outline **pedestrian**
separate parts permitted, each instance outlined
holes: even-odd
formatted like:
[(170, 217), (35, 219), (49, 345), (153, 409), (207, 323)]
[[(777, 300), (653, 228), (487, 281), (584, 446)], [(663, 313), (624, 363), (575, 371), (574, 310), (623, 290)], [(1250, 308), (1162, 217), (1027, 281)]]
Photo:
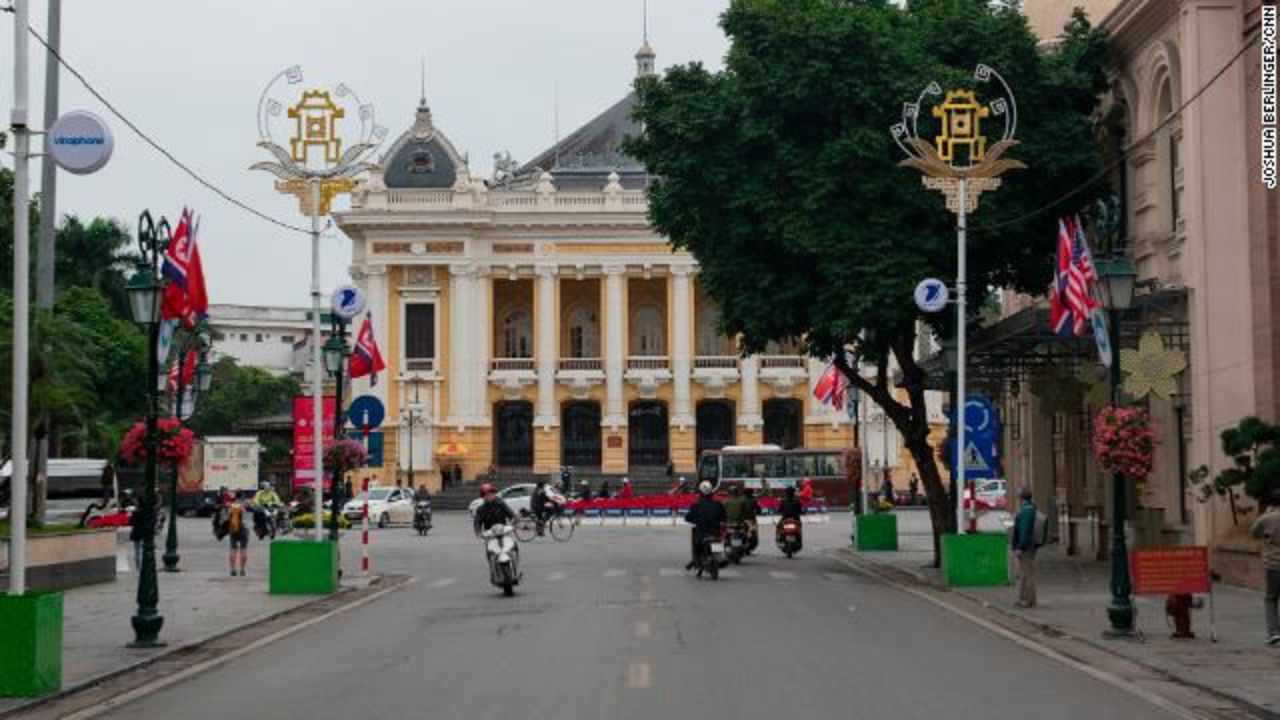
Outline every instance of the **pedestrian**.
[(343, 494), (344, 498), (350, 499), (354, 497), (353, 490), (353, 485), (351, 479), (346, 479), (343, 484)]
[(1280, 645), (1280, 487), (1275, 487), (1263, 500), (1263, 509), (1251, 526), (1251, 534), (1262, 541), (1261, 548), (1261, 555), (1265, 576), (1265, 585), (1264, 606), (1267, 638), (1266, 643), (1273, 646)]
[(143, 513), (140, 507), (135, 506), (129, 517), (130, 531), (130, 541), (132, 542), (134, 551), (135, 569), (136, 572), (141, 572), (143, 561), (144, 542), (146, 535), (146, 531), (143, 526), (142, 519)]
[(599, 493), (599, 497), (606, 500), (613, 498), (608, 480), (604, 480), (601, 484)]
[(895, 505), (895, 494), (891, 476), (886, 470), (881, 487), (881, 499), (886, 503), (891, 506)]
[(631, 500), (634, 496), (634, 491), (630, 482), (629, 478), (625, 477), (623, 479), (620, 493), (620, 497), (625, 500)]
[(919, 480), (916, 474), (914, 472), (910, 477), (908, 485), (909, 503), (913, 506), (917, 504), (919, 495)]
[(1013, 530), (1012, 549), (1015, 561), (1015, 571), (1017, 578), (1017, 599), (1014, 605), (1024, 608), (1030, 608), (1036, 606), (1035, 566), (1035, 558), (1037, 547), (1036, 529), (1037, 521), (1037, 510), (1033, 500), (1033, 495), (1030, 487), (1024, 484), (1020, 491), (1021, 507), (1015, 519)]
[(592, 500), (592, 493), (588, 480), (583, 480), (580, 485), (579, 499), (585, 502)]
[(245, 516), (246, 511), (243, 493), (237, 493), (237, 497), (228, 505), (227, 524), (230, 550), (229, 559), (231, 576), (244, 576), (247, 559), (247, 547), (249, 539), (249, 531)]

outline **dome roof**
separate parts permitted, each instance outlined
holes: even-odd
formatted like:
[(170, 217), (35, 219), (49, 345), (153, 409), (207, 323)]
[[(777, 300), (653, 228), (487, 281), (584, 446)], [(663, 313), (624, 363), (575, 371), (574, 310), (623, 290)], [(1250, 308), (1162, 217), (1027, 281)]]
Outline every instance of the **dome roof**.
[(459, 170), (465, 168), (466, 163), (448, 139), (433, 126), (431, 112), (424, 99), (416, 109), (414, 125), (396, 140), (382, 157), (381, 164), (384, 169), (384, 183), (388, 189), (407, 188), (448, 188), (454, 185)]

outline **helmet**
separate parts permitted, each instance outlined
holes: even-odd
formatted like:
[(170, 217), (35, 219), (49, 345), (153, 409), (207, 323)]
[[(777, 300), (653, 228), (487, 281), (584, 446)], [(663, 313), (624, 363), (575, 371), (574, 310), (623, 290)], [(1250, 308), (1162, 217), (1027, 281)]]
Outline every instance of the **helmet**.
[(491, 493), (496, 493), (496, 487), (491, 483), (482, 483), (478, 489), (479, 493), (482, 497)]
[(270, 484), (265, 481), (260, 483), (259, 488), (260, 490), (265, 491), (270, 489)]
[(709, 481), (703, 481), (698, 484), (698, 490), (700, 494), (705, 495), (709, 495), (713, 492), (713, 487)]

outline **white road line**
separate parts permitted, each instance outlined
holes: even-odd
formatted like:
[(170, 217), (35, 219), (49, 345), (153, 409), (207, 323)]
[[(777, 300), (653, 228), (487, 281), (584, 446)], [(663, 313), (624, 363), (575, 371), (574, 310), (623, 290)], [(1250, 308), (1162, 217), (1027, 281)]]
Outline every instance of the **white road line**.
[(456, 583), (456, 578), (440, 578), (428, 584), (428, 588), (444, 588)]
[(636, 621), (634, 624), (634, 634), (637, 639), (648, 639), (651, 635), (651, 626), (649, 621)]
[(611, 578), (624, 577), (628, 572), (624, 569), (608, 569), (603, 572), (603, 577), (607, 578)]
[(547, 574), (546, 579), (548, 581), (559, 581), (563, 580), (567, 578), (567, 573), (564, 571), (554, 571)]
[(630, 663), (628, 670), (628, 686), (637, 689), (648, 689), (651, 685), (651, 669), (649, 663), (644, 662)]
[(777, 580), (793, 580), (797, 579), (797, 574), (787, 571), (776, 571), (776, 570), (769, 573), (771, 577)]

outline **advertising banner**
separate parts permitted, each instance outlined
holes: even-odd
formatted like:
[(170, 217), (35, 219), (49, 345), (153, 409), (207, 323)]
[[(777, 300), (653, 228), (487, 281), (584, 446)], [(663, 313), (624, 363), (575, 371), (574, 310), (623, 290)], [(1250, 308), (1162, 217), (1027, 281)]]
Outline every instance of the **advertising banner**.
[(1181, 546), (1137, 549), (1131, 551), (1131, 562), (1134, 594), (1153, 594), (1158, 595), (1207, 593), (1211, 590), (1207, 547), (1202, 546)]
[[(313, 450), (314, 427), (313, 416), (313, 398), (308, 396), (297, 396), (293, 402), (293, 422), (294, 432), (293, 455), (294, 469), (293, 486), (295, 490), (301, 485), (311, 485), (315, 478), (315, 468)], [(322, 399), (322, 438), (326, 439), (332, 438), (334, 428), (335, 408), (335, 398), (327, 396)], [(327, 476), (324, 480), (327, 490), (329, 483)]]

